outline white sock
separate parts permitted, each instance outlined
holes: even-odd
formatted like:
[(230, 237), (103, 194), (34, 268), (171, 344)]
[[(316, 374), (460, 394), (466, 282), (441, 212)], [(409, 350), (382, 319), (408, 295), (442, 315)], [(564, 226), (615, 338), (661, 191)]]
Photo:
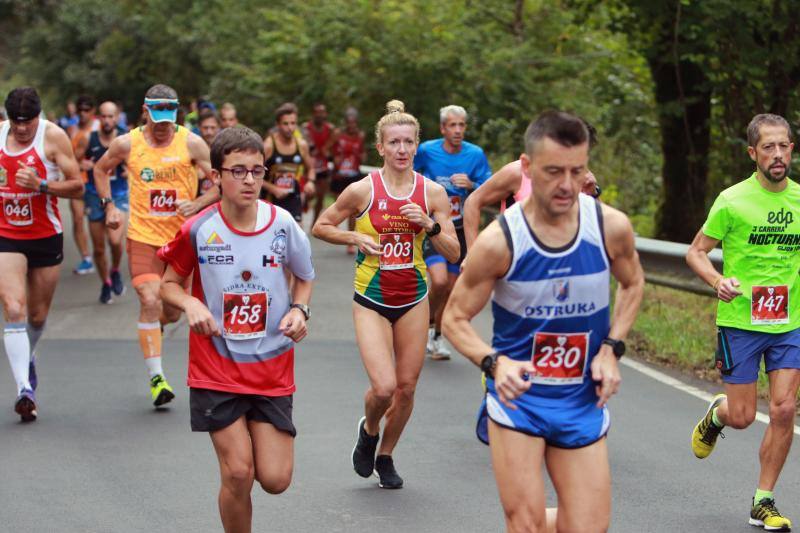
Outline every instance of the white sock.
[(145, 363), (149, 376), (151, 379), (155, 376), (161, 374), (163, 375), (162, 363), (162, 359), (159, 355), (158, 357), (151, 357), (144, 359)]
[(30, 348), (30, 343), (25, 323), (6, 323), (4, 330), (4, 345), (9, 361), (15, 381), (17, 385), (18, 393), (25, 389), (32, 389), (29, 380)]
[(26, 327), (29, 339), (30, 345), (31, 361), (34, 357), (34, 352), (39, 340), (44, 332), (45, 323), (38, 327), (36, 327), (28, 323)]

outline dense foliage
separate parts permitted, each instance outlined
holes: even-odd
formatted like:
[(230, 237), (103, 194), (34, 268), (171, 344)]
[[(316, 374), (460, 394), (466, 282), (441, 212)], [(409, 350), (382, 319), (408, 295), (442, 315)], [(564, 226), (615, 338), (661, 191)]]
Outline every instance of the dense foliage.
[[(685, 235), (664, 223), (664, 210), (689, 209), (686, 219), (693, 227), (711, 196), (752, 168), (743, 152), (744, 126), (755, 111), (773, 110), (791, 114), (800, 61), (797, 21), (787, 3), (769, 1), (529, 0), (195, 0), (64, 0), (0, 0), (0, 90), (25, 83), (39, 86), (52, 110), (60, 112), (64, 101), (81, 93), (122, 101), (132, 116), (139, 113), (143, 92), (153, 83), (165, 81), (176, 88), (184, 101), (199, 96), (236, 103), (242, 121), (262, 132), (271, 125), (273, 108), (285, 100), (295, 101), (307, 116), (312, 101), (325, 100), (336, 122), (347, 105), (361, 110), (363, 127), (370, 130), (389, 98), (400, 98), (422, 121), (424, 139), (438, 136), (438, 107), (452, 103), (463, 105), (471, 114), (469, 137), (486, 149), (495, 168), (517, 157), (525, 125), (543, 108), (560, 108), (577, 112), (597, 126), (601, 140), (591, 164), (605, 190), (604, 199), (630, 213), (639, 233), (686, 239)], [(699, 117), (695, 135), (710, 137), (706, 153), (678, 153), (661, 139), (674, 140), (669, 122), (707, 101), (710, 118)], [(690, 207), (673, 205), (685, 184), (675, 182), (664, 156), (700, 161), (689, 174), (702, 198)], [(678, 101), (670, 100), (665, 68), (677, 64), (687, 80), (696, 77)], [(661, 218), (655, 216), (665, 197)]]

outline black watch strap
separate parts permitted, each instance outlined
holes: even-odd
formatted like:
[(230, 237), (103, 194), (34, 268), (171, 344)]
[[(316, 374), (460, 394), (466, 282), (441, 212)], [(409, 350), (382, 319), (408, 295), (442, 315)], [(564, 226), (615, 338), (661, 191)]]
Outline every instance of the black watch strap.
[(106, 206), (112, 203), (113, 203), (113, 198), (109, 197), (103, 197), (105, 198), (100, 198), (100, 205), (101, 209), (105, 209)]
[(307, 322), (310, 318), (310, 309), (307, 305), (300, 303), (292, 303), (290, 307), (290, 308), (294, 308), (298, 309), (302, 312)]
[(481, 362), (480, 367), (482, 371), (487, 378), (494, 378), (494, 372), (499, 354), (497, 352), (493, 352), (484, 357)]
[(625, 343), (621, 340), (611, 338), (607, 336), (601, 343), (611, 346), (614, 354), (617, 359), (620, 359), (624, 355), (626, 351), (626, 347)]
[(441, 227), (439, 223), (434, 221), (434, 225), (430, 231), (426, 231), (426, 236), (431, 237), (438, 235), (441, 231)]

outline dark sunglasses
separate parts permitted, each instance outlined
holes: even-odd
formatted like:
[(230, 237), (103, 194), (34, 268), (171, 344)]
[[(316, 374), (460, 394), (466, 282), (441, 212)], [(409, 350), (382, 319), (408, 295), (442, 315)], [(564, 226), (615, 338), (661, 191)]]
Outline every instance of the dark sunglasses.
[(158, 103), (156, 104), (147, 104), (147, 106), (150, 110), (157, 111), (174, 111), (178, 109), (178, 103)]

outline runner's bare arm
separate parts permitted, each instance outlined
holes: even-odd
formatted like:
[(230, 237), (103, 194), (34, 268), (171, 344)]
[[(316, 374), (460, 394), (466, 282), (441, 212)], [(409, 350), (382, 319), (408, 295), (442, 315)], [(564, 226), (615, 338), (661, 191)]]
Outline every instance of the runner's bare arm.
[(718, 272), (709, 258), (708, 254), (719, 244), (719, 241), (704, 234), (701, 228), (696, 235), (687, 253), (686, 258), (687, 263), (692, 270), (706, 283), (712, 287), (717, 293), (717, 297), (724, 302), (729, 302), (741, 293), (738, 289), (740, 283), (736, 277), (725, 278)]
[[(470, 252), (472, 257), (485, 258), (486, 260), (465, 262), (462, 272), (458, 278), (445, 307), (442, 323), (442, 331), (454, 347), (479, 367), (483, 359), (494, 351), (492, 347), (484, 341), (471, 324), (471, 320), (481, 311), (492, 294), (496, 281), (506, 274), (511, 262), (511, 254), (502, 230), (498, 222), (494, 221), (479, 235)], [(532, 385), (524, 377), (524, 373), (533, 374), (535, 369), (530, 361), (519, 362), (499, 354), (494, 371), (495, 388), (502, 403), (515, 410), (512, 400), (524, 393)]]
[[(203, 139), (196, 134), (190, 133), (187, 139), (187, 146), (194, 165), (198, 168), (205, 178), (212, 179), (212, 172), (209, 148)], [(193, 201), (184, 200), (178, 203), (178, 211), (182, 216), (187, 217), (192, 216), (206, 207), (220, 200), (220, 192), (218, 187), (211, 187)]]
[[(126, 161), (130, 153), (131, 148), (130, 135), (124, 134), (113, 139), (106, 152), (95, 165), (93, 171), (96, 190), (98, 195), (101, 198), (111, 198), (110, 175), (118, 165)], [(113, 201), (105, 206), (106, 226), (112, 229), (116, 229), (122, 222), (123, 217), (121, 213), (116, 207)]]
[(467, 246), (469, 250), (478, 235), (480, 222), (481, 211), (484, 207), (498, 203), (519, 190), (522, 177), (520, 161), (515, 161), (506, 165), (502, 168), (468, 196), (463, 207), (463, 224)]
[(300, 154), (303, 160), (303, 163), (306, 170), (307, 181), (303, 191), (308, 195), (313, 195), (315, 191), (316, 174), (314, 161), (310, 155), (310, 151), (308, 143), (304, 140), (299, 140), (298, 143)]
[(333, 204), (322, 212), (312, 229), (312, 236), (333, 244), (355, 245), (363, 253), (370, 255), (381, 255), (382, 249), (379, 244), (370, 236), (354, 231), (341, 230), (338, 226), (351, 216), (360, 214), (367, 208), (371, 197), (371, 184), (368, 176), (346, 187)]
[[(621, 212), (602, 203), (603, 225), (605, 229), (605, 245), (609, 255), (611, 273), (618, 282), (611, 325), (608, 335), (611, 339), (621, 340), (625, 338), (635, 321), (644, 291), (644, 275), (635, 246), (633, 229), (627, 217)], [(598, 406), (603, 406), (611, 396), (618, 391), (621, 380), (617, 360), (610, 345), (603, 344), (591, 364), (592, 378), (597, 384), (596, 390), (599, 397)]]
[(427, 216), (419, 210), (422, 215), (421, 220), (416, 220), (403, 211), (407, 206), (402, 206), (401, 211), (413, 222), (420, 224), (426, 231), (430, 231), (434, 225), (434, 220), (440, 224), (441, 232), (437, 235), (429, 238), (435, 249), (451, 263), (457, 262), (460, 255), (460, 244), (455, 232), (454, 226), (450, 217), (450, 203), (446, 192), (442, 186), (430, 180), (424, 180), (426, 185), (429, 210), (433, 218)]
[[(48, 194), (65, 198), (83, 198), (84, 188), (78, 164), (75, 158), (70, 140), (62, 129), (55, 125), (48, 125), (45, 134), (45, 156), (56, 164), (64, 176), (64, 180), (56, 181), (48, 181)], [(43, 177), (37, 176), (31, 168), (31, 177), (35, 179), (35, 189), (39, 189), (39, 184)], [(17, 174), (17, 184), (23, 186), (20, 179), (20, 170)]]
[(184, 311), (191, 330), (202, 335), (221, 335), (219, 327), (208, 309), (201, 301), (185, 292), (183, 285), (186, 278), (178, 274), (169, 263), (161, 280), (160, 295), (163, 301)]
[[(298, 342), (304, 338), (307, 334), (307, 326), (304, 313), (300, 309), (294, 308), (290, 308), (279, 324), (279, 329), (286, 336), (291, 338), (294, 342)], [(303, 280), (295, 275), (292, 292), (292, 303), (296, 303), (308, 305), (310, 301), (313, 283), (313, 280)]]
[(85, 171), (90, 170), (94, 166), (94, 162), (87, 158), (86, 153), (89, 142), (89, 136), (85, 135), (81, 135), (78, 140), (74, 150), (75, 157), (78, 162), (80, 170)]

